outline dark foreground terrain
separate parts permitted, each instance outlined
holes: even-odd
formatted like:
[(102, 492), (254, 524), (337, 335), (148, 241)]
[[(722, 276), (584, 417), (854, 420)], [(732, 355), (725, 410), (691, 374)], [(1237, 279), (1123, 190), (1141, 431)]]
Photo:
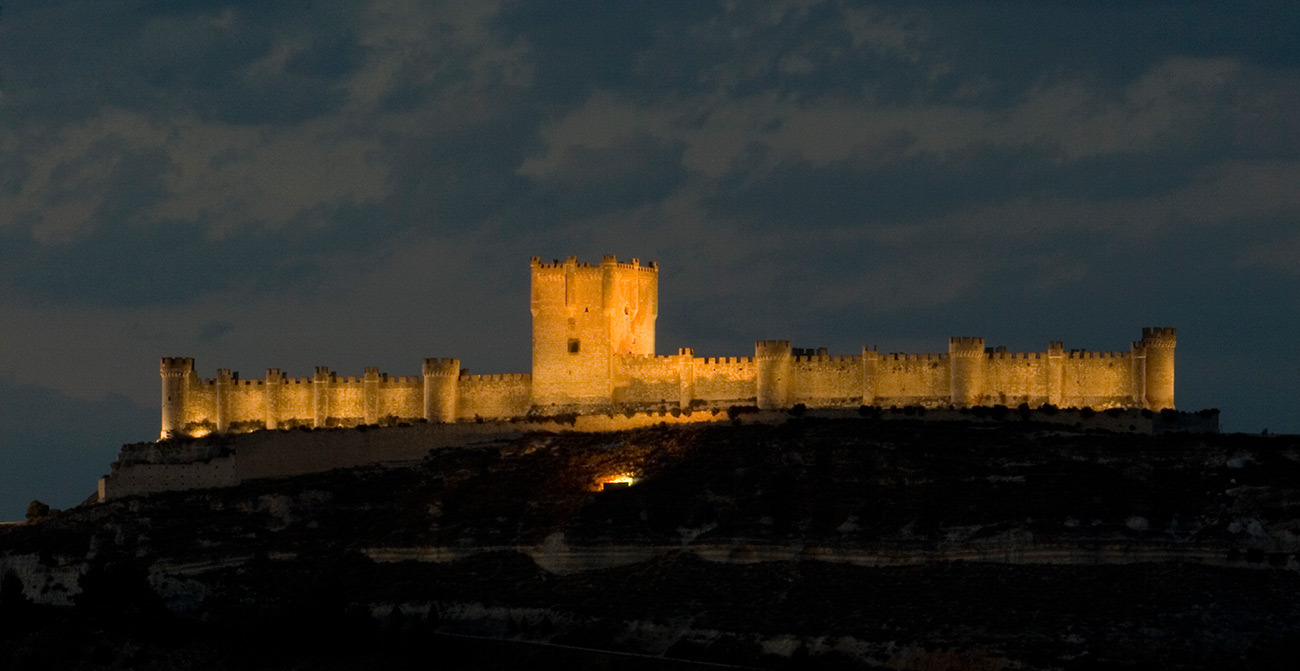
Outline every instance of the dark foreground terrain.
[[(770, 668), (1032, 669), (1117, 668), (1294, 668), (1300, 637), (1300, 443), (1295, 437), (1171, 434), (1152, 436), (1078, 432), (1027, 422), (974, 423), (793, 418), (787, 424), (661, 428), (610, 434), (532, 434), (510, 441), (434, 451), (424, 462), (405, 467), (364, 469), (117, 501), (65, 511), (31, 524), (0, 528), (0, 669), (291, 669), (540, 667), (658, 669), (697, 668), (700, 662)], [(600, 483), (623, 474), (637, 478), (630, 487), (600, 491)]]

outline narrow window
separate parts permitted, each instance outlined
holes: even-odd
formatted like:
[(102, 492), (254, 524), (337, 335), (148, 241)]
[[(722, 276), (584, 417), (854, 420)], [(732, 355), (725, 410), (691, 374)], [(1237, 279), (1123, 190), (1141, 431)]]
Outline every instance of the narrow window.
[(568, 344), (568, 352), (572, 354), (580, 352), (580, 343), (579, 339), (569, 339)]

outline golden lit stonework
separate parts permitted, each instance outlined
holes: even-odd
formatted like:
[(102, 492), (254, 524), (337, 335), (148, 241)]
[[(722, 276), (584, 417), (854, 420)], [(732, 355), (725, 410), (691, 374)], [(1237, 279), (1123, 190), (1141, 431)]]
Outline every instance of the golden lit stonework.
[(161, 359), (161, 438), (282, 428), (492, 420), (522, 417), (604, 414), (612, 418), (650, 410), (689, 410), (751, 405), (763, 409), (880, 406), (966, 407), (982, 405), (1173, 409), (1175, 328), (1147, 328), (1127, 351), (1066, 350), (1061, 342), (1051, 342), (1045, 352), (1020, 353), (987, 347), (983, 337), (950, 337), (947, 352), (882, 354), (868, 347), (853, 355), (831, 355), (824, 349), (797, 349), (787, 340), (757, 340), (751, 356), (697, 357), (692, 348), (679, 348), (676, 354), (655, 355), (655, 323), (658, 311), (658, 266), (606, 255), (599, 264), (531, 259), (532, 374), (468, 375), (454, 358), (425, 358), (419, 376), (390, 376), (368, 367), (361, 377), (342, 377), (319, 366), (311, 377), (291, 378), (272, 368), (263, 379), (244, 379), (224, 368), (213, 379), (198, 378), (191, 358)]

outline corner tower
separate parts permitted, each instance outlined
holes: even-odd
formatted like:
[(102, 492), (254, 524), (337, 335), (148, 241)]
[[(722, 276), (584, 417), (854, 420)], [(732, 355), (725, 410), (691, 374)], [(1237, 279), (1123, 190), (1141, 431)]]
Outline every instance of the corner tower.
[(572, 255), (564, 262), (542, 263), (537, 256), (531, 259), (532, 366), (532, 405), (538, 412), (583, 411), (607, 407), (612, 400), (614, 358), (623, 354), (654, 354), (658, 269), (657, 264), (642, 265), (635, 257), (630, 263), (620, 263), (614, 255), (605, 255), (599, 265), (580, 263)]
[(182, 434), (185, 424), (185, 416), (188, 388), (194, 373), (194, 359), (185, 357), (162, 357), (160, 364), (161, 390), (161, 421), (160, 440), (165, 440)]
[(1138, 343), (1145, 353), (1144, 370), (1145, 390), (1143, 399), (1146, 408), (1153, 410), (1171, 409), (1175, 407), (1174, 397), (1176, 329), (1167, 327), (1149, 327), (1143, 329), (1142, 340)]

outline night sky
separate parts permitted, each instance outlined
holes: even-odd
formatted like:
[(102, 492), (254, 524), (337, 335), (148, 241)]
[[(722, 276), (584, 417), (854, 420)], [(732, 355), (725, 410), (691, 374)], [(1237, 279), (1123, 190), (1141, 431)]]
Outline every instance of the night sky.
[(882, 351), (945, 352), (949, 335), (979, 335), (1015, 351), (1043, 351), (1051, 339), (1073, 348), (1126, 351), (1143, 326), (1178, 326), (1177, 401), (1181, 409), (1221, 408), (1226, 431), (1300, 432), (1300, 368), (1293, 343), (1300, 328), (1300, 5), (1290, 2), (752, 2), (561, 0), (232, 2), (46, 1), (4, 6), (0, 48), (0, 519), (19, 519), (33, 497), (64, 508), (90, 495), (122, 443), (157, 438), (160, 356), (193, 356), (203, 378), (224, 366), (258, 378), (271, 366), (305, 377), (319, 364), (349, 376), (372, 364), (393, 375), (418, 375), (422, 357), (457, 356), (475, 374), (529, 371), (528, 258), (634, 258), (661, 263), (658, 353), (692, 345), (699, 356), (750, 356), (756, 339), (781, 338), (847, 355), (874, 344)]

